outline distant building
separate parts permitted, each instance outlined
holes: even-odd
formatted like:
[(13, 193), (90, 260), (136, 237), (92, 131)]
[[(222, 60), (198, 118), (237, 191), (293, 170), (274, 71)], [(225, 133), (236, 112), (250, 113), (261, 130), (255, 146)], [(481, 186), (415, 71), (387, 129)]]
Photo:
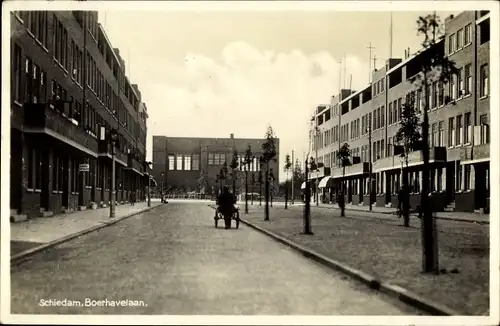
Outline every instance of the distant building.
[[(489, 164), (490, 158), (490, 104), (489, 99), (490, 17), (487, 11), (466, 11), (445, 20), (445, 38), (437, 44), (435, 50), (451, 59), (459, 70), (447, 85), (434, 81), (429, 88), (429, 97), (425, 99), (410, 81), (411, 77), (419, 73), (419, 62), (422, 58), (422, 52), (412, 56), (408, 48), (404, 60), (389, 58), (384, 66), (372, 72), (372, 82), (360, 91), (342, 90), (340, 96), (334, 96), (330, 106), (319, 105), (312, 122), (313, 139), (313, 150), (317, 150), (318, 162), (331, 169), (331, 175), (319, 177), (322, 190), (333, 193), (344, 183), (346, 202), (358, 205), (369, 205), (370, 201), (377, 206), (395, 206), (397, 202), (397, 193), (402, 183), (400, 157), (394, 151), (394, 138), (399, 127), (402, 106), (410, 96), (415, 96), (417, 109), (422, 111), (425, 101), (429, 102), (430, 186), (435, 210), (452, 210), (473, 212), (489, 206), (490, 182)], [(422, 185), (422, 159), (420, 150), (410, 154), (409, 168), (405, 173), (411, 187), (411, 203), (413, 207), (419, 204)], [(346, 168), (345, 177), (336, 156), (342, 143), (348, 143), (352, 152), (351, 165)], [(372, 164), (372, 191), (369, 195), (369, 165)], [(370, 147), (369, 135), (371, 135), (371, 152)]]
[[(259, 192), (260, 187), (258, 181), (260, 168), (259, 159), (262, 151), (261, 146), (265, 139), (245, 139), (235, 138), (232, 133), (230, 138), (200, 138), (153, 136), (153, 169), (152, 174), (158, 185), (167, 192), (176, 191), (194, 191), (207, 194), (217, 193), (221, 184), (218, 175), (225, 161), (228, 167), (228, 177), (221, 183), (232, 187), (232, 181), (230, 163), (235, 149), (239, 155), (239, 167), (236, 173), (236, 186), (238, 194), (244, 191), (245, 177), (241, 163), (244, 157), (246, 149), (250, 144), (254, 155), (253, 162), (250, 167), (248, 176), (249, 184), (249, 192)], [(279, 182), (279, 160), (271, 162), (269, 167), (275, 179), (271, 183), (277, 191)], [(279, 139), (276, 139), (277, 158), (279, 158)], [(262, 169), (263, 177), (265, 177), (265, 169)], [(264, 184), (261, 189), (264, 191)], [(252, 178), (254, 182), (252, 187)]]

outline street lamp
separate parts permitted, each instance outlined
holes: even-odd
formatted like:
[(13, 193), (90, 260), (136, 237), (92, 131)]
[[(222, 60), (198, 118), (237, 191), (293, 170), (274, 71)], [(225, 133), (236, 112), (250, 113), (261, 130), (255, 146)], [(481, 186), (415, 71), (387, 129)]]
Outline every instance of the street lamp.
[(152, 168), (153, 163), (150, 161), (146, 161), (144, 162), (146, 169), (147, 167), (148, 179), (148, 207), (151, 207), (151, 177), (150, 172)]
[(160, 193), (161, 197), (161, 202), (163, 202), (164, 194), (163, 196), (164, 192), (164, 172), (161, 172), (161, 195)]
[(366, 131), (368, 134), (369, 146), (368, 150), (369, 162), (369, 181), (368, 185), (369, 201), (369, 210), (372, 211), (372, 136), (371, 123), (372, 123), (371, 119), (369, 119), (368, 124)]
[(110, 137), (112, 160), (112, 174), (111, 179), (110, 200), (110, 218), (114, 218), (115, 216), (115, 201), (116, 197), (115, 192), (115, 173), (116, 175), (115, 167), (115, 163), (116, 145), (118, 142), (118, 134), (117, 130), (113, 128), (110, 132)]

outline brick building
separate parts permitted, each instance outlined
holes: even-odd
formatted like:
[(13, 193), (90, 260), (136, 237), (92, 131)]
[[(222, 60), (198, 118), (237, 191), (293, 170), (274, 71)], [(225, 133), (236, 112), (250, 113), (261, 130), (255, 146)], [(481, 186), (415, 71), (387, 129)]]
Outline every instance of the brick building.
[[(209, 194), (216, 193), (221, 187), (217, 177), (224, 163), (227, 162), (229, 174), (231, 172), (229, 166), (235, 149), (238, 153), (239, 167), (236, 177), (238, 194), (244, 191), (245, 179), (241, 162), (249, 144), (255, 157), (249, 169), (249, 192), (260, 192), (259, 175), (261, 170), (265, 178), (265, 169), (260, 167), (259, 160), (262, 151), (261, 146), (265, 139), (245, 139), (235, 138), (232, 133), (230, 138), (194, 138), (153, 136), (153, 166), (152, 175), (160, 187), (168, 192), (178, 190), (185, 192), (194, 191)], [(271, 162), (269, 167), (275, 180), (271, 182), (273, 189), (278, 189), (280, 169), (278, 159), (277, 162)], [(232, 186), (232, 177), (228, 176), (222, 183)], [(279, 139), (276, 139), (277, 159), (279, 156)], [(252, 178), (254, 181), (252, 186)]]
[[(489, 12), (477, 12), (467, 11), (447, 18), (445, 22), (445, 38), (433, 49), (453, 60), (458, 71), (448, 84), (433, 82), (428, 89), (429, 98), (425, 99), (409, 79), (419, 73), (419, 61), (423, 57), (421, 52), (411, 56), (408, 48), (405, 60), (392, 58), (386, 61), (385, 66), (372, 72), (372, 82), (362, 91), (342, 90), (341, 96), (333, 96), (331, 104), (315, 114), (315, 125), (320, 130), (313, 139), (314, 147), (318, 146), (318, 155), (326, 167), (331, 167), (331, 175), (318, 180), (323, 191), (335, 193), (343, 181), (346, 191), (346, 203), (369, 205), (370, 201), (377, 206), (393, 206), (397, 204), (397, 193), (402, 184), (402, 175), (408, 178), (411, 189), (411, 206), (416, 207), (420, 200), (423, 161), (420, 150), (409, 154), (409, 167), (403, 166), (399, 155), (394, 155), (394, 137), (399, 127), (401, 108), (409, 96), (414, 96), (421, 117), (425, 101), (429, 104), (429, 135), (431, 176), (430, 185), (435, 209), (442, 210), (446, 208), (472, 212), (489, 206), (489, 91)], [(349, 143), (352, 154), (350, 166), (346, 167), (345, 177), (336, 156), (341, 144)], [(369, 195), (369, 183), (370, 164), (372, 168), (372, 193)]]
[[(39, 215), (42, 211), (56, 213), (90, 206), (91, 202), (104, 205), (109, 202), (111, 178), (111, 154), (110, 133), (111, 129), (117, 130), (116, 163), (116, 188), (118, 201), (126, 201), (131, 190), (136, 191), (139, 199), (144, 197), (144, 163), (146, 155), (147, 112), (137, 85), (132, 84), (125, 75), (125, 63), (118, 50), (113, 48), (103, 28), (97, 21), (97, 12), (67, 11), (11, 11), (11, 168), (11, 214)], [(79, 164), (88, 164), (89, 172), (79, 172)], [(86, 25), (87, 33), (83, 32)]]

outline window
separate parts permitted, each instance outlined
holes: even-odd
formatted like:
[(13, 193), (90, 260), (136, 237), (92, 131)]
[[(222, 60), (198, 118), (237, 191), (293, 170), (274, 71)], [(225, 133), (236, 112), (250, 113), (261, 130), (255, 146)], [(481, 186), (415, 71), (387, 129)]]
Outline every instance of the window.
[(393, 121), (392, 122), (393, 116), (392, 107), (392, 103), (389, 103), (388, 112), (388, 124), (391, 125)]
[(401, 111), (402, 107), (402, 98), (399, 98), (397, 101), (397, 106), (398, 116), (398, 120), (397, 120), (398, 122), (401, 121), (402, 113)]
[(449, 54), (452, 54), (454, 52), (455, 48), (455, 34), (453, 34), (449, 36), (448, 41), (448, 46), (449, 44), (448, 50)]
[(16, 44), (14, 44), (13, 66), (11, 69), (12, 73), (13, 81), (11, 90), (12, 94), (12, 99), (22, 104), (23, 100), (21, 97), (22, 91), (22, 81), (23, 67), (22, 52), (20, 47)]
[(385, 143), (384, 139), (381, 140), (380, 151), (380, 157), (383, 158), (385, 157)]
[(192, 170), (196, 171), (200, 170), (200, 155), (198, 154), (193, 154), (192, 157), (192, 167), (191, 165)]
[(470, 144), (471, 140), (470, 138), (472, 133), (471, 114), (470, 112), (466, 113), (464, 118), (465, 120), (464, 122), (465, 126), (464, 133), (464, 143), (466, 144)]
[(417, 90), (417, 94), (416, 95), (417, 99), (416, 103), (417, 109), (418, 114), (422, 113), (423, 109), (422, 98), (422, 90), (418, 89), (420, 90)]
[(183, 163), (183, 155), (179, 154), (177, 154), (176, 157), (176, 170), (182, 170), (183, 166), (182, 167)]
[(465, 26), (464, 41), (464, 46), (465, 46), (471, 43), (472, 37), (472, 29), (471, 24), (467, 24), (469, 25)]
[(444, 105), (444, 84), (441, 80), (438, 84), (438, 105), (440, 106)]
[(452, 116), (450, 119), (449, 117), (448, 135), (448, 146), (450, 147), (455, 146), (455, 128), (454, 119)]
[(462, 189), (462, 173), (463, 165), (460, 165), (460, 163), (457, 167), (457, 172), (456, 177), (457, 175), (455, 189), (457, 191), (461, 191)]
[(457, 145), (461, 145), (463, 140), (463, 116), (458, 114), (456, 124), (457, 122), (457, 126), (456, 135), (457, 133), (456, 139), (456, 143)]
[(437, 82), (433, 82), (432, 85), (432, 107), (435, 108), (438, 106), (438, 91)]
[(438, 126), (438, 142), (437, 146), (444, 146), (444, 121), (439, 121)]
[(481, 132), (480, 139), (480, 144), (486, 144), (490, 142), (489, 139), (489, 128), (488, 119), (487, 115), (484, 115), (480, 116), (480, 128)]
[(184, 158), (184, 170), (189, 170), (187, 171), (191, 170), (191, 156), (187, 155), (185, 155)]
[(429, 85), (426, 87), (427, 97), (427, 105), (426, 107), (428, 111), (432, 108), (432, 91), (431, 86), (433, 85)]
[(479, 30), (480, 43), (481, 45), (489, 41), (490, 39), (490, 22), (488, 18), (487, 20), (483, 21), (479, 26)]
[(459, 30), (458, 30), (456, 35), (457, 37), (456, 43), (457, 49), (457, 50), (462, 48), (464, 44), (464, 31), (465, 30), (461, 29)]
[(381, 92), (384, 92), (384, 88), (385, 78), (382, 78), (381, 81)]
[(451, 100), (455, 100), (457, 97), (456, 88), (457, 84), (456, 83), (457, 79), (457, 75), (455, 74), (454, 73), (451, 77), (450, 82), (450, 94)]
[(34, 189), (34, 179), (36, 163), (36, 153), (34, 149), (28, 147), (27, 156), (28, 154), (27, 163), (28, 173), (28, 177), (27, 188), (30, 189)]
[(373, 111), (373, 123), (372, 130), (377, 130), (378, 128), (378, 126), (377, 121), (378, 123), (377, 109)]
[(488, 90), (489, 86), (488, 81), (489, 83), (488, 74), (488, 64), (485, 64), (480, 67), (480, 96), (483, 97), (488, 95)]
[(470, 190), (471, 188), (471, 165), (469, 164), (463, 166), (464, 172), (464, 191)]
[(175, 156), (171, 154), (169, 154), (168, 157), (168, 170), (171, 171), (175, 170)]
[(460, 97), (464, 95), (465, 93), (464, 80), (463, 76), (464, 68), (459, 68), (458, 71), (457, 75), (458, 81), (458, 96)]
[(472, 94), (471, 93), (472, 80), (471, 71), (471, 64), (467, 64), (464, 69), (464, 77), (465, 81), (464, 90), (464, 95)]
[(53, 157), (52, 168), (52, 190), (56, 192), (60, 190), (59, 185), (59, 172), (58, 174), (60, 161), (59, 157), (55, 156)]
[(437, 144), (437, 123), (433, 123), (432, 125), (431, 134), (431, 143), (430, 141), (431, 146), (436, 146)]
[(392, 137), (390, 137), (388, 138), (387, 149), (387, 156), (393, 156), (393, 150)]

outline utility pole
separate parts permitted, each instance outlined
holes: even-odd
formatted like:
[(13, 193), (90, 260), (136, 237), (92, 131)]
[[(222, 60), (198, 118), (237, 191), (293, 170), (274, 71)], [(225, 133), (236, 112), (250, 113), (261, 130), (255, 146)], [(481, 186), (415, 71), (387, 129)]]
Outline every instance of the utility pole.
[(389, 42), (390, 46), (389, 53), (389, 59), (393, 58), (392, 57), (393, 39), (393, 19), (392, 10), (390, 13), (390, 38)]
[(294, 154), (294, 150), (292, 150), (292, 178), (291, 185), (292, 183), (291, 196), (291, 203), (293, 206), (294, 202), (294, 179), (295, 165)]
[(376, 63), (377, 57), (376, 59), (376, 54), (374, 54), (373, 59), (373, 67), (375, 71), (376, 69)]
[(371, 41), (368, 47), (367, 47), (369, 50), (369, 78), (368, 82), (370, 83), (371, 81), (371, 77), (372, 71), (371, 67), (372, 53), (372, 49), (374, 49), (376, 48), (372, 46)]
[(368, 147), (369, 155), (369, 181), (368, 185), (369, 199), (369, 210), (372, 211), (372, 128), (371, 123), (372, 125), (372, 121), (370, 118), (368, 124), (368, 128), (369, 148)]

